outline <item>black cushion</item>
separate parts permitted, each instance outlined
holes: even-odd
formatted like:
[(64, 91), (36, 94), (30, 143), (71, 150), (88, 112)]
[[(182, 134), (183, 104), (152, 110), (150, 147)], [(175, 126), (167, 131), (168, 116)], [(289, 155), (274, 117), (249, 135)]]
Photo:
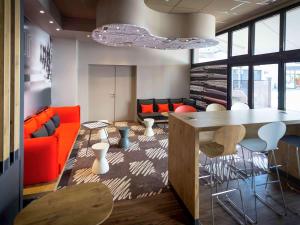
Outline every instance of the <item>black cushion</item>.
[(34, 132), (31, 134), (32, 138), (45, 137), (49, 136), (48, 135), (48, 133), (46, 127), (43, 125), (42, 127), (35, 132)]
[(142, 111), (141, 105), (143, 104), (144, 105), (149, 105), (154, 104), (154, 103), (153, 99), (138, 99), (137, 102), (137, 109), (138, 113), (141, 113)]
[(145, 118), (150, 118), (156, 120), (168, 120), (168, 117), (163, 116), (161, 113), (155, 112), (153, 113), (138, 113), (138, 117), (142, 120), (147, 119)]
[(192, 99), (190, 99), (184, 98), (183, 101), (184, 105), (189, 105), (195, 107), (196, 107), (196, 101)]
[(51, 119), (49, 121), (45, 123), (45, 126), (47, 130), (49, 136), (55, 133), (55, 129), (56, 129), (55, 125)]
[(54, 124), (56, 128), (60, 125), (60, 119), (58, 115), (59, 114), (55, 114), (51, 119)]

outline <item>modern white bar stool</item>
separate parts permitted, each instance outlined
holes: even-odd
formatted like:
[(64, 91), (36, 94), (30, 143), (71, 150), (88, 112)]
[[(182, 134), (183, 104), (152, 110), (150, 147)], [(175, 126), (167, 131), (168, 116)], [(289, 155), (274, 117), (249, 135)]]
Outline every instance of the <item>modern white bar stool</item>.
[(206, 109), (207, 113), (209, 111), (225, 111), (227, 110), (223, 105), (215, 103), (211, 103), (213, 104), (209, 104)]
[(106, 158), (106, 154), (109, 148), (110, 147), (108, 143), (105, 143), (101, 142), (103, 143), (98, 143), (93, 145), (92, 148), (96, 158), (95, 159), (92, 168), (92, 172), (95, 174), (104, 174), (108, 172), (109, 170), (109, 166), (108, 162)]
[(149, 118), (145, 118), (147, 119), (144, 119), (144, 124), (146, 128), (144, 134), (145, 136), (150, 137), (154, 136), (154, 132), (152, 128), (152, 127), (154, 124), (154, 119)]
[[(232, 166), (235, 164), (234, 157), (236, 153), (236, 145), (245, 137), (246, 131), (245, 127), (241, 125), (237, 125), (233, 126), (226, 126), (221, 128), (217, 130), (214, 134), (213, 142), (202, 144), (200, 142), (200, 149), (210, 160), (210, 171), (209, 171), (211, 194), (211, 207), (212, 225), (215, 225), (214, 218), (214, 198), (216, 198), (219, 205), (240, 224), (248, 224), (247, 221), (252, 223), (252, 219), (246, 215), (244, 208), (244, 203), (242, 193), (239, 182), (239, 178), (235, 180), (237, 184), (237, 188), (233, 188), (229, 189), (229, 184), (231, 177), (230, 175)], [(228, 165), (228, 169), (227, 184), (226, 190), (218, 191), (218, 187), (219, 179), (217, 179), (218, 173), (214, 170), (216, 169), (214, 164), (218, 164), (218, 158), (223, 157), (230, 157), (230, 165)], [(229, 197), (229, 194), (236, 191), (239, 193), (242, 208), (238, 207), (234, 200)], [(225, 204), (228, 203), (232, 206), (232, 209), (234, 209), (235, 213)], [(223, 200), (220, 196), (224, 196), (227, 197)], [(215, 186), (216, 191), (213, 190)], [(236, 215), (239, 214), (240, 216)]]
[[(239, 143), (244, 148), (250, 151), (251, 155), (252, 165), (251, 171), (252, 179), (252, 186), (254, 193), (255, 197), (268, 207), (274, 211), (278, 215), (282, 216), (287, 214), (287, 209), (282, 187), (278, 169), (279, 165), (277, 163), (276, 159), (275, 152), (278, 148), (278, 144), (280, 140), (284, 135), (286, 131), (286, 125), (282, 122), (275, 122), (264, 125), (258, 131), (258, 138), (245, 139)], [(282, 200), (283, 212), (280, 212), (273, 207), (273, 205), (268, 202), (256, 192), (256, 187), (254, 171), (254, 166), (253, 153), (269, 154), (269, 160), (272, 158), (273, 160), (268, 162), (269, 169), (275, 169), (277, 177), (277, 180), (269, 181), (269, 174), (268, 172), (266, 183), (261, 185), (265, 185), (265, 190), (267, 191), (268, 184), (272, 184), (277, 183), (279, 184), (281, 196)], [(257, 211), (255, 206), (256, 216), (256, 222), (257, 220)], [(267, 196), (272, 198), (272, 196), (267, 193)], [(271, 167), (270, 162), (273, 164)]]

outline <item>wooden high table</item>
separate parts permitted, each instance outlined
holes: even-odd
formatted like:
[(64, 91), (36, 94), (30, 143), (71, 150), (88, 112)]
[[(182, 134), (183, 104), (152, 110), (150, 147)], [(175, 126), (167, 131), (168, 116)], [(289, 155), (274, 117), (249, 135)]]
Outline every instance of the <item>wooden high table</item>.
[[(201, 139), (208, 134), (223, 126), (230, 125), (237, 125), (241, 124), (245, 126), (247, 131), (246, 138), (257, 137), (257, 130), (263, 125), (271, 122), (282, 121), (287, 125), (287, 134), (300, 135), (300, 112), (288, 111), (283, 111), (271, 109), (255, 109), (257, 110), (235, 111), (211, 112), (181, 113), (171, 113), (169, 116), (169, 156), (168, 160), (169, 182), (191, 215), (195, 224), (199, 224), (199, 199), (200, 190), (199, 185), (199, 134)], [(287, 154), (287, 145), (280, 143), (280, 147), (276, 154), (278, 164), (285, 165)], [(296, 160), (290, 161), (289, 172), (294, 177), (299, 178), (297, 171), (297, 167)], [(291, 158), (296, 158), (295, 151), (290, 151)], [(286, 170), (283, 166), (281, 169)]]

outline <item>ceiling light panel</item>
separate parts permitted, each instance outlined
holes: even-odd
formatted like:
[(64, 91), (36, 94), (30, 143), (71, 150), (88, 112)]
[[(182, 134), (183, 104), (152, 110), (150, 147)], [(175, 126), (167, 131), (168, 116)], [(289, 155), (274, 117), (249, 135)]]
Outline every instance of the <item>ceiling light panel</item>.
[[(99, 43), (110, 46), (128, 46), (143, 47), (159, 49), (189, 49), (214, 46), (218, 43), (215, 39), (215, 18), (210, 15), (201, 13), (189, 14), (170, 14), (157, 12), (148, 8), (142, 0), (102, 0), (98, 2), (97, 13), (97, 27), (92, 34), (92, 38)], [(113, 10), (115, 13), (109, 13)]]

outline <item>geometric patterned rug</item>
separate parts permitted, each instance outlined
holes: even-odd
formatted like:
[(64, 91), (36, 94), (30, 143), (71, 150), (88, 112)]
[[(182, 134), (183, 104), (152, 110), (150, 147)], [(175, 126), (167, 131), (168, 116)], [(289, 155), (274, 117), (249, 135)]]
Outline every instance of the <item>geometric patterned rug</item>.
[[(143, 135), (145, 129), (143, 125), (137, 123), (121, 122), (117, 122), (113, 125), (108, 127), (109, 141), (111, 145), (109, 149), (106, 157), (109, 163), (109, 172), (102, 175), (96, 175), (92, 173), (91, 168), (95, 158), (92, 148), (86, 149), (90, 132), (82, 126), (64, 171), (58, 185), (58, 189), (71, 185), (94, 182), (101, 182), (108, 186), (112, 193), (114, 201), (134, 199), (148, 197), (156, 195), (160, 193), (168, 191), (168, 129), (155, 126), (153, 129), (155, 134), (153, 137), (147, 137)], [(118, 145), (120, 138), (118, 127), (130, 127), (129, 138), (131, 144), (128, 149), (119, 148)], [(255, 155), (254, 157), (256, 174), (262, 174), (266, 172), (267, 158), (263, 155)], [(226, 167), (221, 161), (214, 165), (215, 169), (220, 177), (226, 174)], [(91, 135), (90, 146), (100, 141), (99, 130), (95, 129)], [(235, 160), (238, 166), (242, 164), (241, 156), (237, 155)], [(200, 169), (200, 174), (205, 174), (209, 167)], [(200, 154), (200, 162), (204, 162), (203, 154)], [(250, 159), (246, 154), (246, 162)], [(205, 184), (200, 181), (200, 185)]]
[[(92, 173), (91, 168), (95, 158), (92, 148), (86, 149), (89, 136), (89, 131), (82, 127), (79, 134), (64, 172), (58, 186), (60, 188), (70, 185), (93, 182), (101, 182), (107, 185), (110, 189), (115, 201), (129, 199), (141, 198), (155, 195), (168, 190), (167, 154), (168, 144), (168, 135), (166, 129), (157, 127), (153, 128), (155, 135), (152, 137), (147, 137), (143, 135), (145, 129), (142, 125), (135, 123), (117, 122), (112, 126), (108, 127), (109, 141), (111, 145), (109, 149), (106, 157), (109, 163), (109, 169), (108, 173), (101, 175), (96, 175)], [(129, 139), (131, 143), (128, 149), (123, 149), (118, 147), (120, 137), (117, 127), (127, 126), (130, 128), (129, 135)], [(94, 130), (91, 136), (90, 146), (100, 141), (99, 130)]]

